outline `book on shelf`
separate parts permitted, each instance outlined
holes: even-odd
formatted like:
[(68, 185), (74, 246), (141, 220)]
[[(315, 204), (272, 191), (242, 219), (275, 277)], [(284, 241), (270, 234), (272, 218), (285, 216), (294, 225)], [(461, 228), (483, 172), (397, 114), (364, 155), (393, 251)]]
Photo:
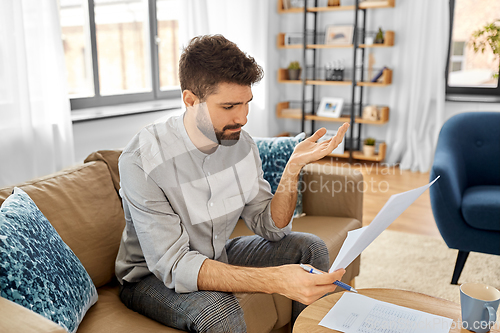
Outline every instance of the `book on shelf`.
[(377, 82), (382, 76), (385, 69), (386, 69), (388, 68), (384, 66), (371, 80), (371, 82)]

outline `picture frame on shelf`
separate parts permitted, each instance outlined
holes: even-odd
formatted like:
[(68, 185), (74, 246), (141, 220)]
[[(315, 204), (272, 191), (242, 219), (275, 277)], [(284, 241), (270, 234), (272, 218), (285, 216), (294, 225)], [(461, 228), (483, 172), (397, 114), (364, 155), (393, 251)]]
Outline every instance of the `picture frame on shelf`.
[(353, 44), (353, 37), (354, 27), (351, 25), (330, 25), (326, 27), (325, 40), (325, 45), (348, 45)]
[[(332, 154), (343, 154), (345, 151), (345, 135), (341, 142), (331, 153)], [(317, 141), (318, 143), (321, 142), (328, 140), (332, 138), (337, 134), (337, 130), (327, 130), (326, 134)]]
[(342, 98), (327, 97), (323, 97), (320, 103), (316, 113), (317, 116), (335, 118), (339, 118), (342, 112), (343, 100)]

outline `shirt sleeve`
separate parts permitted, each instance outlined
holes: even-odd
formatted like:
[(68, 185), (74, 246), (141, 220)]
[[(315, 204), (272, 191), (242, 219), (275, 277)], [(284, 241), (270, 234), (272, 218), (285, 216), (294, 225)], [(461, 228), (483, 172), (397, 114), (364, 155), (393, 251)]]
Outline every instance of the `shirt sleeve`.
[(262, 163), (258, 151), (258, 149), (252, 139), (252, 150), (254, 154), (254, 160), (256, 161), (258, 190), (257, 194), (250, 202), (246, 204), (241, 215), (247, 226), (251, 230), (256, 234), (270, 241), (279, 241), (292, 231), (292, 218), (288, 224), (288, 225), (282, 228), (278, 228), (272, 218), (271, 213), (271, 201), (273, 197), (269, 183), (264, 178), (264, 173), (262, 169)]
[(121, 182), (121, 191), (122, 199), (126, 202), (137, 237), (148, 268), (156, 277), (163, 281), (167, 287), (179, 293), (198, 291), (197, 283), (199, 270), (202, 264), (207, 257), (196, 251), (191, 251), (189, 245), (189, 236), (179, 217), (173, 210), (162, 190), (151, 176), (142, 167), (140, 161), (143, 157), (139, 158), (134, 153), (122, 154), (119, 163), (119, 167)]

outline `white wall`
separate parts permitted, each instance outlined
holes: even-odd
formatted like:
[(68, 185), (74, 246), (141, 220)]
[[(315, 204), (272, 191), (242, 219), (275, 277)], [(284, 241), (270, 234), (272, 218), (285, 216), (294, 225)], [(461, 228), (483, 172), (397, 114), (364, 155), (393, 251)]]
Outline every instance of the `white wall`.
[(90, 153), (99, 150), (115, 149), (124, 148), (136, 133), (145, 126), (160, 118), (174, 116), (182, 113), (182, 110), (172, 110), (168, 111), (160, 111), (109, 118), (99, 119), (74, 123), (73, 128), (75, 151), (75, 159), (77, 163), (81, 163)]
[(445, 121), (451, 117), (459, 113), (468, 112), (472, 112), (493, 111), (500, 112), (500, 103), (483, 103), (461, 102), (446, 102), (445, 109)]

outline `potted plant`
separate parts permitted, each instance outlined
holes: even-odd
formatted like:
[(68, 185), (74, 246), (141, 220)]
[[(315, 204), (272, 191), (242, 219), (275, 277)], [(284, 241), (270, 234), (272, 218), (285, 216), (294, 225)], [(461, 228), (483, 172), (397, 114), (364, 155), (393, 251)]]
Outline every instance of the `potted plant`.
[[(473, 32), (469, 44), (473, 49), (476, 54), (479, 50), (483, 54), (488, 45), (496, 58), (500, 58), (500, 19), (487, 24), (483, 27)], [(493, 78), (498, 79), (499, 77), (499, 72), (493, 73)]]
[(301, 69), (300, 65), (298, 61), (293, 61), (289, 64), (288, 69), (288, 76), (289, 80), (298, 80), (300, 79)]
[(380, 27), (379, 28), (379, 29), (376, 35), (374, 42), (376, 44), (383, 44), (384, 42), (384, 33)]
[(373, 138), (366, 138), (364, 141), (363, 150), (363, 154), (366, 156), (374, 156), (375, 154), (375, 144), (376, 140)]

